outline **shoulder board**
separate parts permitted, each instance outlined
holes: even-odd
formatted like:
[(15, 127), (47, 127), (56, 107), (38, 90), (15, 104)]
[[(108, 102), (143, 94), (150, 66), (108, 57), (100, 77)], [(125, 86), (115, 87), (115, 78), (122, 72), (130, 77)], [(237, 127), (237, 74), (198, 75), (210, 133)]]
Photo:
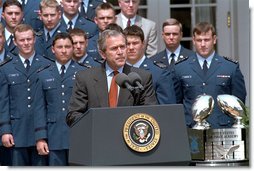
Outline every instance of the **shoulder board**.
[(55, 62), (55, 60), (44, 55), (43, 56), (44, 58), (51, 61), (51, 62)]
[(81, 62), (77, 62), (78, 64), (84, 67), (88, 68), (92, 68), (92, 66)]
[(222, 57), (227, 60), (236, 64), (239, 62), (237, 61), (225, 56)]
[(41, 30), (34, 33), (36, 34), (34, 35), (38, 36), (42, 36), (43, 35), (43, 31)]
[(104, 59), (101, 59), (93, 58), (94, 60), (95, 61), (101, 64), (104, 62)]
[(43, 67), (38, 69), (37, 72), (38, 73), (42, 71), (51, 66), (51, 64), (49, 64)]
[(184, 57), (179, 60), (174, 64), (176, 64), (180, 63), (188, 59), (190, 57), (187, 56), (185, 57)]
[(166, 65), (161, 62), (155, 61), (153, 63), (160, 68), (164, 69), (164, 68), (168, 67)]
[(8, 56), (4, 59), (5, 60), (1, 62), (0, 65), (1, 66), (2, 66), (9, 62), (13, 59), (11, 56), (7, 55)]

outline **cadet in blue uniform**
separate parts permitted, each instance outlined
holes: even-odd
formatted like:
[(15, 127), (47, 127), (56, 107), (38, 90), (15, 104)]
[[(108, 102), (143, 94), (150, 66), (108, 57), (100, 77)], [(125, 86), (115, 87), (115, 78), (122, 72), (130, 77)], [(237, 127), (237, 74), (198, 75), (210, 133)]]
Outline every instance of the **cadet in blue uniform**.
[(156, 64), (162, 67), (168, 67), (170, 70), (173, 69), (175, 62), (179, 61), (193, 54), (194, 54), (194, 52), (190, 50), (183, 47), (180, 43), (181, 40), (183, 35), (182, 28), (182, 24), (177, 20), (173, 18), (172, 18), (165, 20), (162, 26), (162, 37), (164, 41), (166, 48), (162, 51), (150, 58)]
[[(0, 166), (2, 165), (9, 166), (11, 165), (11, 161), (10, 150), (2, 145), (2, 143), (0, 140)], [(0, 67), (5, 64), (6, 60), (6, 56), (7, 56), (4, 48), (5, 42), (4, 28), (1, 22), (0, 25)], [(0, 75), (0, 90), (2, 86), (3, 84), (4, 86), (4, 79), (2, 73)], [(0, 103), (3, 102), (3, 96), (2, 98), (0, 93)], [(0, 105), (1, 107), (1, 103)], [(1, 112), (0, 114), (1, 116)]]
[(39, 156), (36, 150), (35, 144), (34, 127), (34, 121), (33, 117), (35, 110), (35, 103), (39, 97), (35, 95), (37, 76), (37, 72), (39, 69), (49, 65), (49, 61), (36, 53), (34, 49), (35, 39), (35, 34), (31, 26), (23, 24), (19, 24), (14, 31), (14, 41), (18, 49), (18, 55), (14, 55), (10, 54), (9, 60), (4, 65), (0, 67), (0, 69), (4, 76), (4, 82), (7, 82), (0, 88), (0, 93), (2, 97), (0, 109), (0, 132), (2, 143), (5, 147), (12, 148), (12, 164), (15, 166), (25, 166), (46, 165), (46, 158), (43, 156)]
[(214, 110), (213, 111), (206, 120), (211, 126), (211, 128), (224, 128), (231, 127), (234, 122), (232, 118), (222, 112), (219, 108), (217, 102), (217, 96), (221, 94), (228, 94), (233, 95), (237, 97), (244, 102), (246, 97), (246, 91), (244, 79), (239, 67), (238, 63), (227, 58), (222, 57), (215, 53), (214, 47), (216, 43), (216, 35), (215, 28), (210, 24), (206, 22), (201, 22), (196, 25), (193, 31), (193, 43), (196, 50), (196, 54), (179, 62), (175, 66), (174, 76), (176, 83), (176, 89), (177, 101), (184, 104), (186, 121), (186, 126), (191, 127), (195, 124), (192, 117), (191, 108), (194, 102), (198, 95), (206, 94), (210, 95), (214, 98), (215, 102)]
[(6, 37), (5, 48), (6, 52), (11, 52), (16, 54), (17, 53), (17, 49), (14, 43), (13, 39), (13, 35), (15, 27), (21, 23), (22, 23), (23, 17), (23, 12), (21, 4), (16, 0), (6, 0), (3, 4), (3, 11), (2, 13), (3, 23), (5, 27), (5, 39)]
[(81, 16), (91, 20), (94, 20), (96, 8), (98, 6), (104, 2), (103, 0), (81, 0), (81, 5), (80, 10), (81, 8), (80, 12)]
[(160, 105), (161, 104), (169, 104), (176, 103), (175, 93), (174, 88), (172, 77), (172, 76), (169, 70), (164, 70), (153, 64), (153, 62), (147, 58), (144, 54), (145, 45), (144, 40), (144, 35), (143, 30), (139, 27), (135, 25), (130, 26), (124, 29), (124, 33), (127, 39), (127, 61), (126, 63), (131, 66), (144, 69), (149, 71), (152, 75), (153, 81), (153, 86), (155, 90), (157, 99)]
[(101, 65), (101, 64), (103, 61), (102, 59), (98, 59), (95, 57), (93, 57), (87, 53), (88, 41), (87, 37), (84, 31), (78, 28), (73, 28), (69, 33), (71, 37), (72, 37), (74, 50), (73, 51), (73, 59), (77, 62), (82, 64), (85, 65), (90, 68), (93, 67)]
[(34, 115), (35, 119), (35, 133), (37, 144), (37, 150), (40, 155), (49, 155), (49, 166), (64, 166), (68, 165), (69, 134), (69, 128), (66, 123), (65, 120), (67, 113), (67, 109), (72, 91), (73, 84), (75, 79), (75, 75), (77, 71), (87, 69), (75, 62), (71, 59), (73, 54), (73, 43), (71, 38), (68, 33), (60, 33), (56, 35), (56, 36), (52, 46), (52, 50), (56, 57), (56, 61), (55, 64), (39, 72), (38, 88), (36, 92), (36, 96), (41, 97), (37, 102), (37, 106), (36, 111), (39, 111)]
[(51, 49), (52, 43), (57, 33), (66, 32), (66, 28), (60, 25), (61, 17), (61, 8), (59, 4), (56, 0), (42, 0), (40, 3), (40, 19), (42, 20), (43, 24), (43, 28), (39, 31), (37, 32), (36, 49), (37, 53), (45, 57), (55, 60), (55, 57)]
[[(80, 0), (69, 1), (67, 0), (62, 0), (61, 2), (63, 9), (62, 19), (61, 24), (66, 27), (67, 31), (68, 30), (75, 28), (79, 28), (85, 31), (89, 39), (98, 34), (99, 34), (99, 31), (97, 25), (92, 21), (88, 20), (81, 16), (79, 12), (79, 8), (81, 3)], [(71, 25), (71, 29), (70, 27)]]

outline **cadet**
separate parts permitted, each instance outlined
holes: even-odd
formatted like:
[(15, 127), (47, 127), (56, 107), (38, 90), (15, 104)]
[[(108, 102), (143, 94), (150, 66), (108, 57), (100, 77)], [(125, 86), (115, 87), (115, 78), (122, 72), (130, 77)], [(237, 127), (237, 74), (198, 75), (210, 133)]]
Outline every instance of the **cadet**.
[(182, 28), (182, 24), (177, 20), (173, 18), (170, 18), (163, 22), (162, 29), (162, 37), (164, 41), (166, 48), (162, 51), (150, 58), (152, 60), (158, 65), (166, 67), (168, 67), (171, 71), (174, 67), (175, 62), (179, 61), (186, 57), (191, 55), (195, 53), (194, 52), (190, 50), (183, 47), (180, 43), (181, 40), (183, 35)]
[(153, 82), (153, 86), (155, 90), (157, 99), (160, 105), (161, 104), (169, 104), (176, 103), (175, 93), (174, 88), (172, 77), (172, 76), (169, 70), (164, 69), (164, 70), (155, 65), (154, 64), (153, 62), (144, 55), (145, 48), (144, 35), (143, 31), (139, 26), (133, 25), (124, 29), (124, 33), (126, 37), (127, 41), (127, 62), (126, 62), (128, 65), (147, 70), (152, 74)]
[(12, 148), (12, 161), (14, 166), (25, 166), (46, 165), (46, 158), (38, 155), (35, 145), (34, 128), (34, 123), (33, 116), (35, 111), (34, 104), (40, 97), (36, 96), (35, 95), (37, 76), (37, 72), (39, 69), (49, 65), (50, 61), (37, 54), (34, 49), (35, 39), (35, 34), (31, 26), (24, 24), (19, 24), (14, 30), (14, 42), (18, 49), (18, 55), (10, 54), (5, 63), (0, 69), (4, 76), (6, 83), (0, 88), (0, 93), (3, 98), (1, 98), (0, 114), (0, 132), (2, 143), (5, 147)]
[(51, 49), (52, 43), (56, 34), (62, 32), (66, 32), (66, 28), (60, 25), (61, 17), (61, 8), (59, 4), (56, 0), (42, 0), (40, 3), (40, 19), (42, 20), (43, 24), (43, 28), (39, 31), (37, 33), (36, 47), (36, 51), (43, 56), (54, 60), (55, 58), (54, 54), (53, 54)]
[(176, 64), (174, 73), (175, 77), (177, 102), (179, 103), (183, 103), (185, 110), (186, 124), (188, 127), (192, 127), (195, 124), (193, 120), (192, 115), (191, 108), (194, 102), (198, 95), (206, 94), (210, 95), (214, 98), (215, 102), (213, 111), (206, 120), (211, 126), (211, 128), (226, 128), (231, 127), (234, 121), (232, 118), (222, 112), (219, 108), (217, 102), (217, 96), (221, 94), (228, 94), (233, 95), (237, 97), (244, 102), (246, 97), (246, 90), (245, 85), (244, 78), (239, 68), (239, 64), (238, 63), (227, 58), (219, 56), (215, 51), (215, 45), (217, 39), (215, 29), (212, 25), (206, 22), (200, 22), (194, 27), (193, 32), (193, 44), (196, 50), (196, 54), (184, 59)]
[(88, 41), (87, 36), (84, 31), (78, 28), (71, 29), (69, 33), (73, 41), (73, 60), (86, 66), (90, 68), (96, 66), (98, 66), (104, 61), (100, 59), (102, 58), (97, 59), (96, 57), (93, 57), (87, 53), (87, 51)]
[(81, 66), (72, 60), (73, 52), (73, 43), (71, 38), (68, 33), (58, 33), (55, 38), (52, 45), (52, 50), (55, 55), (56, 59), (55, 63), (49, 67), (42, 70), (38, 73), (39, 77), (38, 88), (36, 92), (36, 96), (40, 97), (40, 100), (37, 100), (36, 111), (38, 112), (34, 115), (35, 119), (35, 134), (37, 143), (36, 144), (39, 155), (49, 155), (49, 166), (64, 166), (68, 165), (69, 134), (69, 128), (66, 123), (65, 120), (67, 113), (67, 108), (72, 91), (73, 83), (75, 79), (75, 75), (77, 71), (86, 69), (85, 67)]

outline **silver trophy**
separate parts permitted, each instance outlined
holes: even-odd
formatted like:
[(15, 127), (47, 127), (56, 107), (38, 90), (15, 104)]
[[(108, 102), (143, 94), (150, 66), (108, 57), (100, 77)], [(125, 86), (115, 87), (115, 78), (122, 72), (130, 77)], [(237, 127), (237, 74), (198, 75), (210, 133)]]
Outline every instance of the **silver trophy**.
[(218, 95), (217, 98), (218, 104), (222, 110), (222, 111), (235, 119), (235, 122), (232, 127), (235, 128), (243, 128), (245, 127), (241, 120), (242, 120), (243, 116), (246, 115), (245, 109), (245, 105), (244, 104), (240, 99), (235, 96), (226, 94), (221, 94), (223, 95)]
[(208, 129), (210, 128), (210, 124), (206, 121), (206, 119), (211, 113), (214, 107), (214, 100), (212, 96), (208, 95), (199, 95), (195, 100), (192, 106), (192, 108), (193, 120), (197, 122), (196, 123), (193, 127), (193, 129), (197, 129), (201, 130)]

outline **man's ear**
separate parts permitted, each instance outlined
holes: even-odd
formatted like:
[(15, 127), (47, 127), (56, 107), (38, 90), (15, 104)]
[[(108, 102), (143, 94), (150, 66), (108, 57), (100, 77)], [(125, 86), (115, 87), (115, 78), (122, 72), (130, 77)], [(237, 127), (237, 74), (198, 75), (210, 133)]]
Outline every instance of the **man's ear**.
[(104, 60), (106, 60), (106, 56), (105, 52), (104, 52), (100, 50), (99, 49), (99, 53)]

